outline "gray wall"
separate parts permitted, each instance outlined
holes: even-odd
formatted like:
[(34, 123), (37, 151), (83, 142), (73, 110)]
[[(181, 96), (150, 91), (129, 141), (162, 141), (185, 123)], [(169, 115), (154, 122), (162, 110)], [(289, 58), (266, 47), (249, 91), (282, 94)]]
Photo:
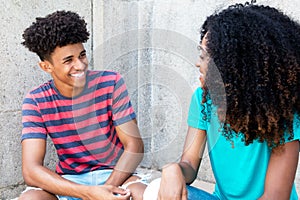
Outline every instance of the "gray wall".
[[(232, 3), (245, 1), (221, 0), (139, 0), (71, 0), (54, 0), (50, 1), (42, 0), (14, 0), (8, 1), (0, 0), (2, 7), (1, 16), (0, 45), (0, 59), (2, 64), (0, 68), (0, 168), (0, 199), (9, 199), (17, 196), (25, 188), (21, 173), (21, 147), (20, 143), (21, 125), (21, 103), (24, 96), (31, 88), (51, 78), (39, 69), (37, 56), (31, 53), (20, 44), (23, 30), (31, 24), (35, 17), (45, 15), (56, 10), (73, 10), (84, 16), (88, 23), (91, 37), (86, 46), (93, 69), (108, 69), (120, 71), (126, 81), (133, 105), (137, 113), (140, 130), (144, 140), (146, 149), (145, 157), (140, 166), (151, 169), (160, 169), (163, 164), (179, 160), (186, 131), (186, 120), (188, 107), (191, 94), (198, 85), (197, 71), (194, 65), (197, 58), (197, 51), (196, 47), (199, 41), (199, 28), (207, 15)], [(284, 0), (262, 1), (258, 0), (258, 3), (270, 5), (282, 9), (295, 18), (300, 20), (300, 12), (297, 12), (300, 2), (296, 0)], [(204, 160), (199, 172), (199, 179), (210, 182), (214, 181), (206, 152)], [(50, 142), (45, 164), (53, 169), (55, 164), (56, 157)], [(299, 168), (296, 179), (297, 185), (300, 185), (300, 170)]]

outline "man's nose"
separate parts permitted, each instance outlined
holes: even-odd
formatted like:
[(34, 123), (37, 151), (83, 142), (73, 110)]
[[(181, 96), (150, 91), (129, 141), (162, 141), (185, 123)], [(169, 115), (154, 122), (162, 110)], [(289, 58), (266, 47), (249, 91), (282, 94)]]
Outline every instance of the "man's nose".
[(86, 67), (86, 63), (82, 60), (81, 59), (77, 59), (75, 64), (74, 67), (76, 70), (82, 70)]

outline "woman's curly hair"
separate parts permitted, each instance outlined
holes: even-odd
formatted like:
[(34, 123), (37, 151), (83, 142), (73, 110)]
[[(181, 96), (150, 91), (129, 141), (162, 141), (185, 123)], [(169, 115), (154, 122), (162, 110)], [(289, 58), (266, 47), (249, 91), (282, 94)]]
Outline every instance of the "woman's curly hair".
[(70, 44), (80, 43), (84, 43), (88, 40), (89, 36), (86, 26), (86, 22), (76, 13), (69, 11), (57, 11), (48, 15), (44, 18), (36, 18), (36, 22), (33, 22), (31, 26), (26, 29), (22, 35), (24, 40), (24, 41), (21, 43), (31, 51), (35, 53), (39, 56), (41, 60), (50, 59), (51, 54), (57, 46), (61, 47)]
[[(210, 82), (214, 80), (210, 75), (210, 66), (213, 62), (220, 74), (225, 88), (225, 96), (226, 104), (216, 100), (212, 102), (222, 107), (225, 105), (226, 115), (224, 119), (224, 126), (223, 133), (229, 141), (234, 135), (243, 134), (246, 146), (257, 139), (261, 142), (266, 141), (270, 147), (275, 147), (284, 143), (285, 139), (285, 133), (288, 133), (289, 139), (293, 138), (293, 124), (295, 116), (300, 116), (300, 30), (299, 24), (277, 9), (265, 6), (246, 3), (233, 5), (222, 11), (209, 16), (204, 23), (201, 30), (201, 41), (205, 36), (207, 40), (207, 51), (211, 59), (209, 65), (206, 79)], [(204, 95), (211, 92), (212, 88), (208, 88)]]

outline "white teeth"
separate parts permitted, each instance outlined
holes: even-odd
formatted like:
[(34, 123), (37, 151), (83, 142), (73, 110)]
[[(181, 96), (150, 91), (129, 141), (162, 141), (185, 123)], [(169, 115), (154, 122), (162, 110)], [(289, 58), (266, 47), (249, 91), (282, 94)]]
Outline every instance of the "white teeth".
[(74, 77), (78, 78), (84, 75), (84, 72), (80, 72), (82, 73), (71, 74), (72, 77)]

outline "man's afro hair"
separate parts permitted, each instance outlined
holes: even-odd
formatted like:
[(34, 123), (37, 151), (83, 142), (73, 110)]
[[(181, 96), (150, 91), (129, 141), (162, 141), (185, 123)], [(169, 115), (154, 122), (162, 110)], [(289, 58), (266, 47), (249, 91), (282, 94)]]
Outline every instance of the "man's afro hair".
[(22, 35), (24, 40), (24, 41), (21, 43), (31, 51), (35, 53), (39, 56), (41, 60), (50, 59), (51, 54), (57, 46), (60, 47), (65, 46), (69, 44), (81, 43), (85, 43), (89, 37), (89, 33), (86, 27), (86, 22), (76, 13), (69, 11), (57, 11), (51, 14), (50, 14), (43, 18), (41, 17), (36, 18), (36, 22), (33, 22), (31, 26), (26, 29)]

